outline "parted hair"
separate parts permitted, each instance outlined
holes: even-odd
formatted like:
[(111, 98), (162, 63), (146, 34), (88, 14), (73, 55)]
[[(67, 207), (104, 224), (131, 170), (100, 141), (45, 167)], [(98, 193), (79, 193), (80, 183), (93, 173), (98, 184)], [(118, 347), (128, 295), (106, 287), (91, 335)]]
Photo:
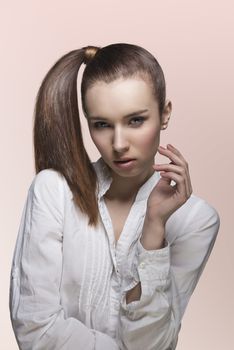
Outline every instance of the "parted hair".
[(151, 85), (153, 93), (158, 103), (159, 113), (161, 117), (164, 108), (166, 91), (164, 75), (160, 65), (154, 56), (144, 48), (136, 45), (125, 43), (117, 43), (102, 47), (89, 45), (69, 52), (56, 61), (43, 79), (38, 91), (34, 111), (34, 118), (33, 135), (35, 168), (36, 174), (44, 169), (51, 168), (61, 173), (65, 178), (73, 194), (73, 200), (80, 210), (89, 217), (89, 225), (97, 226), (99, 218), (97, 199), (97, 177), (91, 161), (84, 146), (81, 129), (78, 104), (77, 85), (77, 78), (79, 69), (83, 62), (85, 66), (81, 81), (81, 98), (84, 115), (88, 115), (85, 101), (86, 91), (97, 82), (102, 81), (109, 83), (119, 78), (140, 77), (145, 80)]

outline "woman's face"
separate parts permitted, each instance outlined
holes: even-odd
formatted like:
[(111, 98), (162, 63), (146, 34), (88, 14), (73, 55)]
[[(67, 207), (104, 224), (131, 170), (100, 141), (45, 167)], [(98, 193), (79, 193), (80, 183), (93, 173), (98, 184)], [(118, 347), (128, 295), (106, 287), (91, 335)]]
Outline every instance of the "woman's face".
[(151, 86), (144, 80), (140, 78), (126, 78), (124, 79), (118, 79), (110, 83), (106, 83), (102, 81), (96, 83), (92, 87), (88, 89), (85, 98), (88, 124), (91, 137), (103, 159), (114, 173), (122, 177), (132, 177), (146, 175), (150, 175), (155, 171), (152, 167), (160, 140), (160, 131), (167, 123), (171, 109), (171, 105), (170, 100), (165, 106), (165, 110), (162, 116), (161, 123), (158, 108), (158, 104), (152, 93)]

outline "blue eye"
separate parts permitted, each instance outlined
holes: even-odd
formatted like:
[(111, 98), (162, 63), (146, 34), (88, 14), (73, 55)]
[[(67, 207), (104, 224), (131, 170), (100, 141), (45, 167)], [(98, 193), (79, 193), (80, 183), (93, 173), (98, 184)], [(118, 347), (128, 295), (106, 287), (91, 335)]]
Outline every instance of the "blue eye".
[(99, 122), (96, 122), (93, 124), (94, 128), (100, 129), (108, 127), (108, 124), (107, 123), (102, 121), (97, 121)]
[(143, 117), (135, 117), (131, 119), (130, 122), (131, 125), (136, 126), (140, 125), (144, 122), (145, 118)]

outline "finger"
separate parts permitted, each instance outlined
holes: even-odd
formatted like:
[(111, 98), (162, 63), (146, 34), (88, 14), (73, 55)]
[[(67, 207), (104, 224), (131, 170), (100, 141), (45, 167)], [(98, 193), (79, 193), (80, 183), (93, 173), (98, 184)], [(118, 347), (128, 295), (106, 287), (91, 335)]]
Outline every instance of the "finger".
[(172, 171), (182, 175), (185, 171), (186, 170), (182, 167), (174, 164), (175, 163), (170, 162), (169, 164), (154, 164), (153, 167), (158, 170), (160, 171), (160, 170), (164, 171), (162, 170)]
[(190, 185), (187, 170), (181, 166), (178, 166), (172, 163), (168, 164), (155, 164), (153, 165), (154, 169), (155, 169), (161, 173), (161, 171), (164, 171), (169, 172), (167, 171), (173, 172), (180, 175), (185, 178), (186, 190), (187, 194), (189, 194), (190, 190)]
[[(184, 158), (181, 154), (176, 148), (169, 144), (169, 148), (171, 147), (171, 150), (164, 148), (161, 146), (158, 148), (159, 152), (166, 156), (173, 161), (171, 162), (177, 164), (178, 164), (186, 169), (188, 182), (189, 191), (192, 192), (192, 188), (191, 181), (189, 173), (189, 169), (187, 161)], [(173, 153), (176, 152), (177, 154)], [(173, 152), (172, 149), (172, 147), (173, 148)]]
[(180, 151), (171, 144), (169, 144), (168, 143), (167, 148), (177, 155), (179, 158), (183, 160), (186, 165), (188, 165), (187, 161), (186, 160), (183, 156)]
[(185, 182), (185, 179), (181, 176), (177, 174), (169, 172), (167, 172), (162, 174), (162, 178), (170, 179), (175, 181), (176, 185), (172, 186), (173, 187), (177, 188), (176, 189), (177, 194), (179, 194), (180, 200), (183, 203), (185, 203), (189, 197), (191, 195), (187, 193)]
[(181, 166), (176, 165), (172, 163), (168, 164), (155, 164), (155, 166), (154, 168), (159, 171), (171, 171), (183, 176), (185, 179), (186, 183), (186, 187), (187, 193), (192, 193), (192, 187), (189, 173), (188, 169), (185, 168)]
[(172, 172), (166, 172), (161, 174), (161, 176), (164, 178), (169, 178), (175, 181), (178, 192), (181, 198), (182, 202), (185, 202), (190, 196), (191, 195), (190, 192), (187, 192), (186, 185), (186, 183), (185, 178), (180, 175), (176, 174)]
[(167, 157), (173, 161), (173, 163), (187, 167), (187, 162), (181, 154), (180, 152), (178, 155), (178, 151), (176, 154), (175, 152), (177, 151), (170, 149), (172, 148), (165, 149), (167, 148), (162, 148), (162, 146), (159, 146), (158, 150), (159, 152)]

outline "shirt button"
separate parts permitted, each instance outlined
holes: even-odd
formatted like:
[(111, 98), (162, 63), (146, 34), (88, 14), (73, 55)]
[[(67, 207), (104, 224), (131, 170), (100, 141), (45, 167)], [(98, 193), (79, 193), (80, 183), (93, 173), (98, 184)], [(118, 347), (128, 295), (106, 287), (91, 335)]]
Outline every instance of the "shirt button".
[(145, 263), (143, 262), (141, 262), (139, 266), (139, 267), (144, 268), (145, 267)]

